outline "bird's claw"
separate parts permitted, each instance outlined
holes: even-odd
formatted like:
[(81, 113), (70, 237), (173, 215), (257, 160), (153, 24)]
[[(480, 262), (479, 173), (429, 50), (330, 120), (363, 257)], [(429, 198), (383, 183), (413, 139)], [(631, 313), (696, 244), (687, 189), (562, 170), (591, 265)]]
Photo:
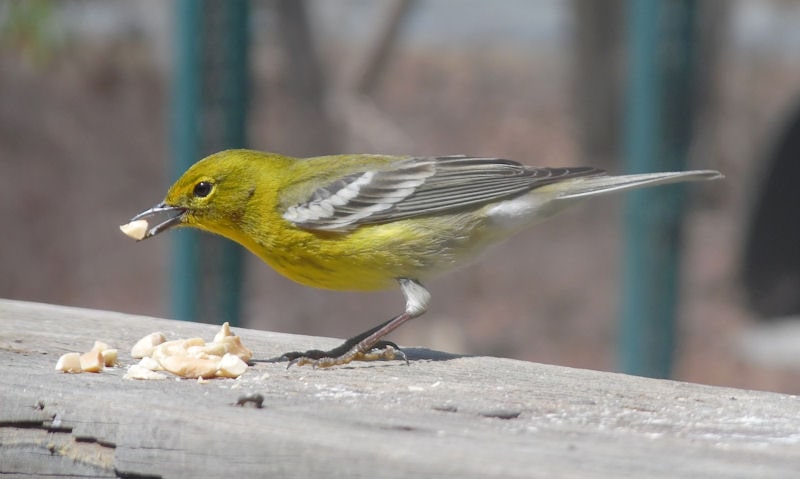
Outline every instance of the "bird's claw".
[(393, 343), (385, 342), (381, 343), (367, 352), (362, 352), (357, 345), (351, 348), (343, 354), (334, 354), (338, 351), (332, 350), (327, 352), (318, 350), (312, 350), (305, 352), (293, 352), (282, 355), (290, 360), (287, 369), (292, 366), (298, 366), (311, 365), (314, 369), (319, 368), (326, 368), (348, 364), (352, 361), (367, 361), (403, 359), (408, 366), (409, 363), (406, 354)]

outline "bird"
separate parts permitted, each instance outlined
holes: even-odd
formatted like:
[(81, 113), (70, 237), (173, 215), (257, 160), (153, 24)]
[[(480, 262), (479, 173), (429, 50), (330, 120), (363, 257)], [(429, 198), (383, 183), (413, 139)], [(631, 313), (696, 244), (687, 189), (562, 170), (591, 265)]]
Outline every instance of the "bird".
[(175, 227), (190, 227), (217, 234), (239, 243), (284, 276), (303, 285), (331, 290), (370, 291), (399, 287), (406, 301), (402, 312), (330, 350), (293, 351), (282, 355), (291, 365), (323, 367), (344, 365), (354, 360), (406, 358), (399, 346), (383, 338), (406, 322), (425, 313), (432, 297), (424, 282), (476, 260), (488, 247), (581, 201), (609, 193), (665, 184), (723, 178), (716, 170), (702, 170), (633, 174), (615, 176), (595, 167), (536, 167), (501, 158), (465, 156), (402, 156), (371, 154), (347, 154), (300, 158), (246, 149), (230, 149), (211, 154), (191, 166), (168, 190), (163, 202), (134, 216), (121, 230), (135, 239), (144, 240)]

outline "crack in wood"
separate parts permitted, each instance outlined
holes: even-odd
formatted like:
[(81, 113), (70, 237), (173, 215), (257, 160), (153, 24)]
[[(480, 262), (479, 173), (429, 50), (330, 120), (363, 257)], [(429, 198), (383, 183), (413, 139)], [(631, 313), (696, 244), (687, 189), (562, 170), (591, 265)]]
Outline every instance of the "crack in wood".
[(146, 474), (128, 471), (122, 471), (114, 468), (114, 472), (119, 479), (162, 479), (163, 476), (155, 474)]
[(0, 428), (38, 429), (44, 430), (49, 432), (58, 433), (72, 433), (73, 427), (61, 425), (55, 426), (49, 421), (33, 420), (13, 420), (11, 421), (0, 421)]
[[(31, 463), (32, 467), (44, 466), (45, 463), (60, 464), (61, 458), (69, 459), (79, 466), (86, 466), (90, 468), (106, 471), (112, 471), (116, 447), (107, 442), (87, 437), (77, 438), (73, 436), (71, 427), (63, 426), (52, 428), (46, 422), (26, 420), (0, 422), (0, 443), (4, 449), (15, 449), (17, 455), (34, 454), (43, 464)], [(47, 450), (46, 454), (40, 453)]]

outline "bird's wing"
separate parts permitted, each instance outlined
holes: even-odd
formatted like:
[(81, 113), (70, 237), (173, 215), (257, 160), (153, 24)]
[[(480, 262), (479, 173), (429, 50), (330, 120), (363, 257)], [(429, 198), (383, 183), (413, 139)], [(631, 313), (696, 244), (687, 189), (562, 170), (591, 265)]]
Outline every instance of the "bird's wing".
[(302, 228), (315, 230), (346, 231), (361, 225), (381, 223), (418, 216), (454, 211), (514, 196), (544, 185), (570, 178), (604, 174), (602, 170), (589, 167), (565, 168), (540, 168), (528, 167), (508, 160), (459, 156), (413, 158), (400, 160), (380, 169), (368, 169), (345, 176), (316, 190), (303, 202), (289, 206), (283, 214), (284, 218)]

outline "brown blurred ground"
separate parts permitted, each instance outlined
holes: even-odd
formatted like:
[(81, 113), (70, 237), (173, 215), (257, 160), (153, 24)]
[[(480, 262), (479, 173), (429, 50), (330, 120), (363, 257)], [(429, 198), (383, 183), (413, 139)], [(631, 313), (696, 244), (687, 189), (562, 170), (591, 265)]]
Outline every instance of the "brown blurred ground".
[[(0, 239), (0, 297), (100, 308), (160, 316), (168, 316), (168, 237), (136, 244), (119, 233), (117, 225), (160, 200), (166, 187), (168, 97), (165, 78), (133, 41), (110, 45), (84, 45), (65, 51), (46, 64), (33, 64), (12, 50), (0, 52), (0, 216), (4, 222)], [(615, 319), (618, 315), (621, 197), (613, 197), (582, 206), (518, 236), (474, 265), (430, 284), (434, 299), (429, 313), (392, 336), (401, 343), (475, 354), (490, 354), (586, 368), (614, 370)], [(692, 167), (722, 169), (728, 178), (722, 182), (691, 186), (680, 318), (681, 335), (676, 378), (712, 384), (800, 393), (800, 374), (751, 364), (738, 350), (739, 334), (754, 320), (742, 304), (737, 273), (743, 230), (757, 166), (788, 101), (800, 91), (800, 67), (777, 59), (766, 68), (754, 58), (725, 57), (714, 114), (705, 120)], [(569, 73), (561, 57), (510, 51), (435, 52), (406, 49), (397, 57), (373, 104), (389, 125), (368, 135), (350, 134), (341, 139), (342, 151), (420, 154), (468, 154), (501, 156), (536, 165), (593, 164), (591, 159), (578, 158), (568, 93)], [(318, 291), (295, 285), (249, 256), (244, 326), (288, 332), (344, 337), (374, 325), (403, 307), (399, 292), (361, 294)], [(253, 147), (291, 154), (309, 154), (302, 119), (290, 113), (298, 100), (285, 93), (278, 51), (265, 48), (256, 52), (251, 139)], [(334, 98), (332, 116), (350, 100)], [(619, 170), (621, 165), (600, 165)]]

